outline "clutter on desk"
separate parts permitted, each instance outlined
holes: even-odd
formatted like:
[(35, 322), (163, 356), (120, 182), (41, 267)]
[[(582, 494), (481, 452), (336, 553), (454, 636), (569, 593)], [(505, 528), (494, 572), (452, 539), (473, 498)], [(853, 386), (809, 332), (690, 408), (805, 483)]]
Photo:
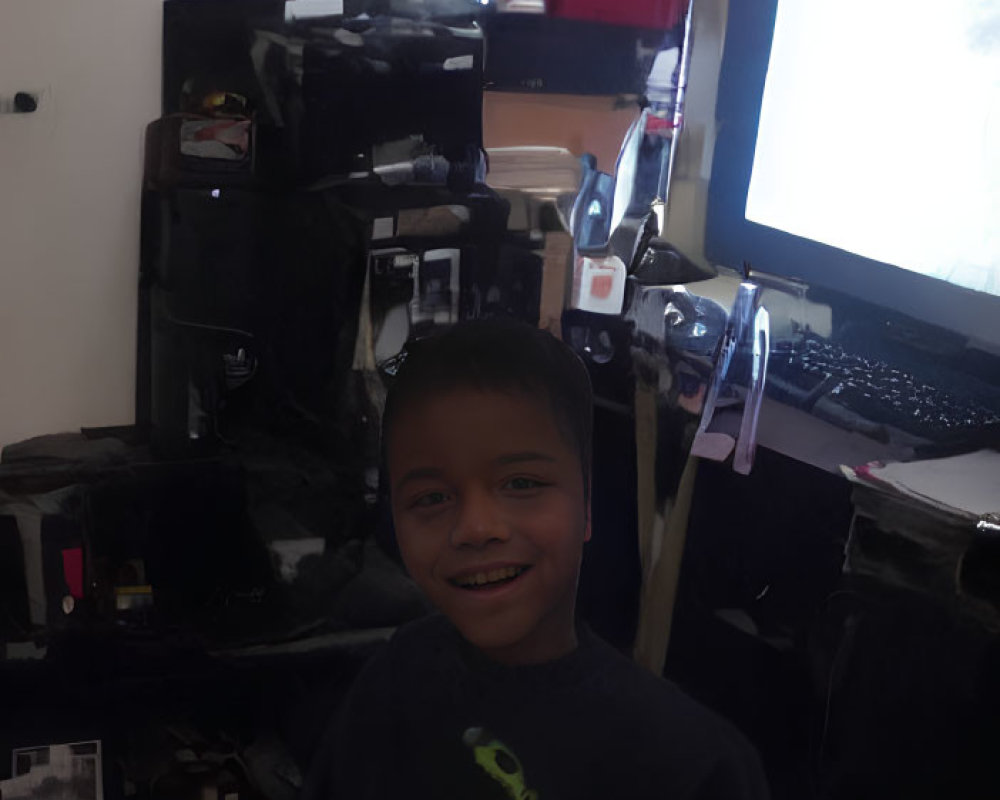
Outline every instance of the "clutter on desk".
[(874, 462), (854, 467), (841, 467), (845, 477), (860, 483), (866, 483), (897, 494), (902, 497), (972, 521), (1000, 516), (1000, 450), (984, 449), (961, 455), (943, 458), (890, 463)]
[(1000, 553), (1000, 451), (982, 450), (959, 456), (919, 461), (886, 463), (874, 462), (852, 468), (842, 467), (842, 473), (856, 485), (852, 497), (854, 516), (845, 553), (844, 572), (926, 597), (993, 631), (1000, 631), (1000, 585), (996, 578)]
[[(32, 656), (28, 643), (47, 645), (68, 635), (111, 634), (126, 642), (156, 636), (168, 645), (179, 633), (210, 648), (263, 644), (342, 631), (395, 625), (426, 612), (426, 604), (399, 566), (367, 546), (381, 524), (363, 474), (352, 478), (320, 459), (271, 442), (272, 454), (170, 462), (152, 460), (142, 447), (124, 457), (116, 448), (94, 448), (115, 453), (115, 458), (74, 472), (52, 472), (51, 463), (28, 460), (0, 464), (0, 487), (14, 474), (23, 481), (27, 463), (34, 463), (56, 490), (0, 493), (0, 569), (4, 578), (0, 595), (0, 632), (11, 658)], [(24, 444), (11, 451), (23, 456), (32, 450)]]

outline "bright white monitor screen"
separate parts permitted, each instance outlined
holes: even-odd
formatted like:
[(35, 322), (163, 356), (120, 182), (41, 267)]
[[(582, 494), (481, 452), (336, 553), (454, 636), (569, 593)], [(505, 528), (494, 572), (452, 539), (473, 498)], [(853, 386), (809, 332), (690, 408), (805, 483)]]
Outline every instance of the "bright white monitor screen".
[(779, 0), (745, 214), (747, 220), (975, 290), (1000, 296), (1000, 3), (988, 0)]

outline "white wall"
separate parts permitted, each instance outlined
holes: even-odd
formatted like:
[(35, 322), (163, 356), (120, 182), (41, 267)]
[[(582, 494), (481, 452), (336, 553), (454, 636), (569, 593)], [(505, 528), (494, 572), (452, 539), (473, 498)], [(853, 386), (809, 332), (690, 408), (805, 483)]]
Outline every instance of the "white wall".
[(161, 0), (0, 0), (0, 99), (22, 90), (43, 92), (36, 113), (0, 117), (0, 446), (35, 435), (94, 426), (131, 423), (134, 419), (134, 376), (140, 192), (144, 126), (159, 115), (162, 11)]

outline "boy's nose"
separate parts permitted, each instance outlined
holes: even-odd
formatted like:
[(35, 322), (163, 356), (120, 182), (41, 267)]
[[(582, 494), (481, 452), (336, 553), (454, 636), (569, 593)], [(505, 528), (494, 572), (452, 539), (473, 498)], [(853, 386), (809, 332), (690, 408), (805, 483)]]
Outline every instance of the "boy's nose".
[(496, 503), (488, 491), (478, 490), (466, 493), (461, 502), (461, 509), (452, 532), (452, 545), (458, 547), (463, 545), (482, 546), (493, 540), (502, 541), (509, 539), (509, 532)]

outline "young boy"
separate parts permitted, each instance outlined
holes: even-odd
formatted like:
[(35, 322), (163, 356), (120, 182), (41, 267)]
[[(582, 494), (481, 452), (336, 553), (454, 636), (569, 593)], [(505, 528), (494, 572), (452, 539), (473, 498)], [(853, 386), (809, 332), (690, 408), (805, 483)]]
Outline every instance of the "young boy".
[(586, 369), (571, 350), (549, 334), (507, 319), (462, 323), (440, 337), (414, 345), (391, 388), (383, 419), (383, 441), (397, 542), (408, 572), (442, 614), (404, 626), (363, 670), (341, 710), (332, 751), (324, 752), (322, 796), (337, 798), (439, 798), (443, 800), (522, 800), (764, 798), (767, 790), (755, 752), (733, 728), (685, 696), (669, 682), (650, 675), (595, 636), (575, 618), (576, 591), (584, 544), (591, 536), (589, 508), (592, 397)]

